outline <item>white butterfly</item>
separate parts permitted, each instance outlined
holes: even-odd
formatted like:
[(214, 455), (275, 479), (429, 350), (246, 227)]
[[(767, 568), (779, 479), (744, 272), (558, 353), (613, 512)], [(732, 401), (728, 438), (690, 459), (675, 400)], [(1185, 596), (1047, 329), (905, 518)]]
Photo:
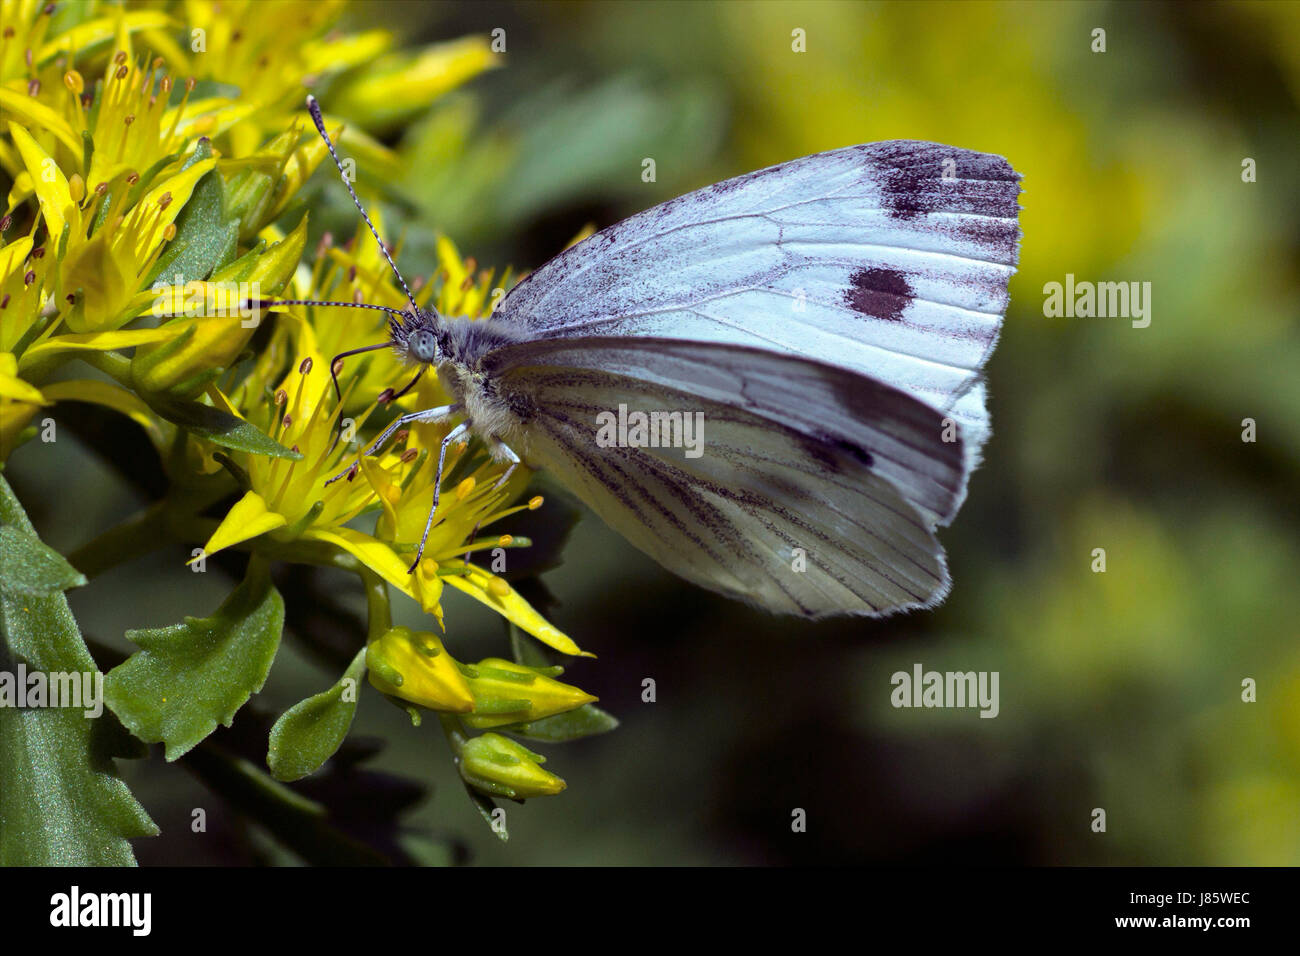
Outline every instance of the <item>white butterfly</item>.
[[(692, 582), (768, 609), (813, 618), (836, 614), (876, 615), (939, 603), (951, 585), (936, 531), (957, 512), (989, 429), (981, 369), (996, 344), (1018, 251), (1019, 176), (1002, 157), (930, 143), (895, 141), (848, 147), (788, 162), (692, 192), (605, 229), (562, 253), (515, 286), (486, 321), (446, 317), (416, 306), (391, 312), (390, 341), (342, 354), (389, 347), (421, 368), (434, 367), (454, 404), (400, 416), (366, 452), (375, 453), (400, 426), (460, 417), (442, 444), (439, 476), (448, 446), (469, 432), (484, 440), (497, 460), (547, 469), (638, 548)], [(604, 447), (596, 441), (599, 416), (615, 411), (703, 413), (703, 453), (693, 458), (672, 447)], [(315, 99), (308, 99), (318, 130), (329, 143)]]

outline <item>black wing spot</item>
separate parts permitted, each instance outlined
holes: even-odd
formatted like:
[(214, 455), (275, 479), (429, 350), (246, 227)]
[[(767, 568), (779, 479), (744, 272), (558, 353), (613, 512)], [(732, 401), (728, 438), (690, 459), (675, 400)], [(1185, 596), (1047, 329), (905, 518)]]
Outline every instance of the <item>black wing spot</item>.
[(841, 436), (829, 433), (823, 433), (805, 443), (804, 450), (824, 470), (839, 474), (845, 472), (846, 459), (853, 461), (869, 469), (874, 468), (874, 456), (864, 447)]
[(855, 443), (842, 439), (836, 439), (835, 444), (838, 449), (868, 468), (874, 467), (874, 456), (866, 449)]
[(864, 268), (855, 272), (850, 278), (850, 286), (844, 291), (844, 301), (849, 307), (862, 314), (871, 316), (885, 321), (902, 322), (903, 312), (913, 297), (914, 293), (905, 275), (897, 270), (876, 268)]

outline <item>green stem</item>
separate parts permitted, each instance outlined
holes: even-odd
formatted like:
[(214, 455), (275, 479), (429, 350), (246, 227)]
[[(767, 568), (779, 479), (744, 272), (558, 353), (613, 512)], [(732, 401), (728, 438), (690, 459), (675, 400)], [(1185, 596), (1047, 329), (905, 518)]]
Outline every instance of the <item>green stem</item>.
[(464, 745), (469, 739), (458, 719), (453, 715), (439, 712), (438, 717), (452, 753), (459, 759)]
[(77, 356), (83, 361), (110, 376), (119, 384), (128, 389), (133, 389), (133, 380), (131, 370), (131, 360), (116, 352), (108, 351), (90, 351)]
[(368, 615), (368, 641), (377, 640), (392, 627), (390, 596), (387, 583), (378, 575), (361, 564), (358, 571), (366, 591)]
[(164, 499), (139, 512), (78, 548), (68, 558), (69, 562), (88, 578), (93, 578), (118, 565), (146, 555), (169, 543), (170, 539), (166, 532), (168, 523), (167, 510), (168, 502)]

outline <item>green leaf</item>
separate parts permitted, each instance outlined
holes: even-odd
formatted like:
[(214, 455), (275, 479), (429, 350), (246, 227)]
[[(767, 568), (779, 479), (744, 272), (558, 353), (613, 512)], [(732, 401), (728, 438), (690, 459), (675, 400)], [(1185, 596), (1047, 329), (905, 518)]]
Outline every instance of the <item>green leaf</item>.
[(12, 524), (0, 525), (0, 585), (9, 593), (51, 596), (72, 587), (79, 587), (86, 584), (86, 578), (74, 568), (59, 554), (39, 540), (34, 534), (27, 533)]
[[(239, 232), (239, 220), (226, 214), (223, 179), (215, 167), (198, 181), (185, 207), (176, 219), (177, 234), (156, 263), (148, 284), (161, 280), (170, 285), (205, 279), (234, 258)], [(182, 169), (213, 156), (209, 141), (202, 137)]]
[[(116, 773), (113, 758), (119, 755), (119, 728), (109, 715), (97, 720), (85, 717), (85, 708), (47, 707), (20, 709), (0, 706), (0, 866), (75, 865), (79, 866), (134, 865), (129, 838), (157, 835), (158, 829)], [(5, 480), (0, 476), (0, 532), (7, 532), (3, 544), (5, 559), (0, 561), (0, 670), (13, 675), (21, 662), (28, 672), (99, 673), (65, 600), (52, 586), (65, 573), (40, 556), (30, 562), (9, 560), (11, 543), (32, 555), (35, 532)], [(49, 594), (32, 593), (33, 581), (52, 590)]]
[(267, 762), (274, 778), (280, 781), (293, 781), (309, 775), (321, 767), (342, 745), (355, 716), (359, 683), (366, 670), (366, 648), (361, 648), (338, 683), (325, 691), (303, 700), (284, 713), (276, 722), (270, 734)]
[(576, 709), (534, 721), (494, 728), (500, 732), (546, 742), (563, 742), (612, 731), (619, 725), (618, 719), (592, 704), (586, 704)]
[(163, 628), (129, 631), (126, 636), (143, 649), (107, 674), (104, 696), (108, 705), (137, 737), (151, 743), (164, 742), (169, 762), (187, 752), (221, 724), (229, 726), (240, 707), (263, 686), (279, 645), (284, 617), (283, 601), (271, 583), (265, 563), (254, 555), (245, 578), (211, 618), (187, 617), (184, 623)]
[(217, 408), (197, 401), (175, 400), (160, 396), (151, 397), (150, 405), (161, 417), (219, 446), (261, 455), (299, 460), (303, 455), (283, 446), (250, 423)]

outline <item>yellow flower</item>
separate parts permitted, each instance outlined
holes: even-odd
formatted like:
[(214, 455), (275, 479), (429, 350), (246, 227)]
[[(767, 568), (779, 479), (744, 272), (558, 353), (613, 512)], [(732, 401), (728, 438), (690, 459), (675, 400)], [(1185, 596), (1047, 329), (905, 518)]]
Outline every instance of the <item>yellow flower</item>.
[(471, 37), (410, 51), (393, 51), (394, 36), (383, 29), (350, 34), (333, 29), (346, 5), (344, 0), (190, 0), (173, 12), (174, 20), (150, 25), (140, 32), (145, 45), (159, 53), (176, 73), (238, 89), (242, 108), (231, 134), (245, 154), (287, 114), (301, 110), (303, 88), (329, 83), (331, 99), (338, 99), (345, 116), (363, 123), (384, 125), (428, 106), (433, 100), (499, 62), (483, 38)]
[(187, 82), (181, 103), (173, 109), (168, 106), (173, 86), (173, 77), (161, 73), (162, 60), (156, 59), (147, 67), (130, 57), (126, 51), (120, 49), (107, 63), (99, 90), (97, 108), (90, 111), (83, 102), (84, 80), (76, 70), (69, 70), (64, 76), (66, 118), (74, 132), (84, 130), (90, 134), (96, 147), (88, 169), (79, 171), (92, 189), (100, 183), (108, 183), (123, 172), (143, 174), (181, 149), (193, 128), (180, 129), (180, 125), (188, 107), (193, 83)]
[(463, 718), (464, 724), (477, 728), (488, 728), (536, 720), (571, 710), (598, 699), (578, 688), (553, 679), (553, 675), (563, 671), (559, 668), (533, 668), (498, 658), (489, 658), (464, 668), (473, 697), (473, 713)]
[[(345, 45), (329, 41), (316, 42), (337, 20), (345, 5), (343, 0), (188, 0), (177, 13), (180, 30), (155, 29), (147, 32), (144, 39), (170, 61), (176, 71), (240, 89), (242, 99), (257, 107), (297, 108), (300, 104), (304, 79), (332, 68), (340, 69), (361, 62), (344, 57)], [(331, 53), (340, 54), (332, 64), (329, 58)]]
[(34, 188), (46, 226), (48, 250), (60, 261), (57, 284), (65, 297), (51, 301), (62, 321), (74, 333), (117, 329), (136, 316), (154, 297), (140, 288), (169, 238), (175, 235), (174, 222), (200, 178), (216, 166), (214, 157), (186, 165), (180, 160), (161, 171), (141, 198), (129, 208), (131, 189), (141, 181), (133, 172), (126, 173), (109, 188), (87, 194), (77, 174), (70, 179), (27, 129), (11, 122), (8, 127)]
[[(208, 555), (268, 532), (282, 542), (322, 532), (332, 544), (335, 533), (347, 535), (342, 527), (374, 499), (374, 492), (366, 482), (342, 481), (325, 484), (330, 477), (346, 468), (347, 442), (336, 441), (336, 407), (326, 359), (318, 353), (309, 327), (298, 323), (296, 339), (300, 358), (274, 389), (259, 389), (256, 375), (242, 385), (235, 402), (251, 401), (252, 407), (246, 418), (281, 444), (302, 456), (298, 460), (249, 454), (246, 465), (250, 488), (207, 541), (204, 550)], [(377, 465), (386, 475), (396, 473), (397, 459), (390, 454)], [(227, 401), (225, 410), (239, 416), (238, 406)]]
[[(260, 311), (245, 309), (245, 305), (276, 294), (289, 281), (305, 247), (307, 220), (305, 215), (293, 232), (270, 247), (251, 264), (239, 260), (215, 272), (208, 281), (194, 281), (157, 290), (154, 313), (179, 316), (161, 326), (172, 335), (167, 341), (138, 347), (131, 363), (132, 385), (145, 392), (166, 392), (183, 397), (195, 396), (221, 370), (233, 364), (259, 326)], [(274, 227), (267, 227), (267, 234), (275, 235)]]
[[(205, 556), (266, 534), (281, 544), (297, 540), (325, 543), (347, 553), (442, 621), (442, 589), (446, 582), (484, 603), (538, 639), (566, 654), (582, 653), (575, 643), (541, 616), (502, 579), (464, 560), (465, 552), (484, 547), (527, 545), (525, 539), (475, 541), (474, 530), (541, 503), (539, 498), (514, 508), (503, 505), (522, 488), (523, 476), (496, 490), (490, 483), (461, 483), (460, 489), (445, 489), (423, 559), (415, 573), (409, 573), (410, 556), (422, 533), (432, 499), (435, 458), (418, 452), (415, 438), (391, 442), (382, 455), (360, 459), (358, 470), (349, 471), (349, 461), (357, 453), (340, 434), (332, 382), (310, 326), (288, 315), (299, 362), (273, 389), (261, 387), (261, 372), (255, 371), (230, 400), (213, 388), (208, 391), (234, 416), (248, 402), (246, 417), (282, 445), (302, 455), (298, 460), (249, 455), (245, 464), (250, 488), (210, 536), (203, 549)], [(344, 526), (376, 504), (382, 510), (374, 535)], [(376, 406), (372, 406), (345, 429), (359, 431)], [(502, 466), (488, 465), (478, 471), (494, 470), (494, 481)], [(344, 471), (349, 477), (329, 482)]]
[(345, 77), (331, 97), (335, 109), (343, 115), (364, 118), (368, 126), (386, 128), (409, 116), (435, 99), (488, 69), (501, 65), (501, 61), (483, 37), (468, 37), (427, 47), (420, 51), (404, 51), (388, 53), (369, 62), (366, 69)]
[(532, 797), (557, 794), (566, 788), (565, 780), (541, 768), (546, 759), (510, 739), (495, 733), (488, 733), (467, 740), (461, 748), (459, 768), (462, 778), (473, 788), (487, 794), (520, 800)]
[[(446, 470), (438, 474), (437, 453), (448, 426), (422, 424), (398, 433), (381, 453), (361, 459), (375, 419), (446, 401), (435, 374), (391, 404), (383, 394), (416, 370), (401, 367), (389, 349), (349, 361), (340, 399), (331, 377), (330, 356), (388, 336), (378, 313), (327, 307), (279, 309), (267, 330), (249, 304), (279, 296), (408, 306), (368, 232), (337, 248), (327, 235), (310, 269), (301, 265), (309, 223), (295, 214), (297, 194), (328, 154), (301, 107), (305, 89), (316, 89), (331, 108), (325, 124), (369, 182), (403, 178), (398, 158), (365, 131), (391, 128), (500, 60), (482, 37), (398, 52), (386, 30), (347, 34), (334, 29), (345, 0), (112, 0), (49, 13), (48, 0), (0, 0), (0, 169), (12, 183), (0, 223), (0, 461), (35, 432), (43, 407), (66, 401), (98, 402), (139, 423), (160, 452), (173, 493), (155, 504), (168, 533), (206, 535), (204, 556), (241, 544), (253, 551), (256, 567), (280, 559), (347, 569), (365, 582), (372, 633), (364, 656), (372, 685), (392, 697), (439, 711), (470, 787), (518, 799), (564, 790), (564, 781), (540, 768), (542, 757), (495, 733), (466, 741), (463, 726), (494, 727), (561, 714), (595, 698), (555, 679), (560, 668), (528, 668), (495, 658), (463, 666), (432, 632), (388, 626), (390, 586), (412, 598), (442, 626), (444, 587), (465, 592), (549, 646), (570, 655), (582, 652), (500, 577), (470, 560), (475, 552), (529, 546), (528, 540), (486, 530), (542, 499), (521, 500), (530, 475), (521, 467), (509, 479), (475, 439), (450, 448)], [(482, 270), (442, 237), (433, 275), (412, 285), (420, 304), (472, 319), (488, 315), (510, 285), (510, 274)], [(93, 380), (68, 377), (61, 366), (78, 358), (103, 374)], [(221, 500), (234, 503), (214, 528), (203, 514)], [(413, 574), (409, 569), (428, 525), (427, 544)]]
[[(378, 493), (382, 511), (373, 536), (403, 558), (404, 583), (389, 577), (389, 581), (416, 597), (429, 610), (430, 587), (439, 593), (444, 583), (473, 597), (550, 646), (566, 654), (583, 654), (572, 640), (548, 623), (506, 580), (465, 559), (467, 551), (526, 546), (530, 541), (503, 536), (475, 537), (477, 532), (515, 513), (542, 506), (540, 496), (519, 505), (510, 505), (528, 483), (529, 471), (520, 467), (505, 485), (498, 485), (505, 466), (485, 459), (461, 478), (458, 469), (471, 455), (468, 442), (451, 447), (447, 456), (437, 512), (427, 537), (423, 557), (414, 574), (404, 572), (424, 533), (432, 503), (439, 446), (449, 426), (416, 424), (403, 439), (411, 466), (400, 483), (385, 478), (366, 458), (359, 461), (360, 470)], [(420, 407), (429, 407), (431, 392), (420, 389)]]
[(394, 627), (368, 644), (366, 658), (370, 683), (383, 693), (438, 711), (452, 713), (468, 713), (474, 708), (474, 697), (458, 663), (446, 651), (440, 639), (430, 632), (413, 632), (407, 627)]

